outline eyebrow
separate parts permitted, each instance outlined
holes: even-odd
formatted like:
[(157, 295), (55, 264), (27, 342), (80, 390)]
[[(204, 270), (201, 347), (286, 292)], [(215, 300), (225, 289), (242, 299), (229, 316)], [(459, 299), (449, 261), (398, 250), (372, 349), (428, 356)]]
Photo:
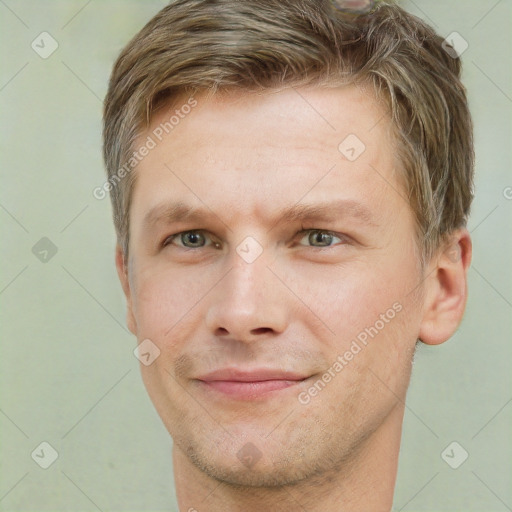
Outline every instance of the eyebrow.
[[(283, 208), (277, 212), (271, 229), (280, 222), (289, 223), (301, 221), (317, 221), (332, 222), (349, 217), (375, 227), (379, 225), (373, 212), (365, 205), (354, 200), (344, 199), (338, 199), (315, 204), (297, 204)], [(206, 207), (194, 207), (180, 201), (175, 203), (167, 203), (156, 206), (149, 210), (145, 216), (143, 222), (144, 227), (150, 229), (160, 223), (171, 224), (177, 222), (202, 221), (213, 216), (220, 218), (214, 211)]]
[(338, 199), (322, 203), (314, 204), (297, 204), (286, 208), (280, 211), (277, 217), (280, 221), (288, 222), (303, 221), (322, 221), (333, 222), (348, 217), (354, 218), (372, 226), (377, 226), (376, 218), (369, 208), (363, 204), (354, 200), (344, 199)]

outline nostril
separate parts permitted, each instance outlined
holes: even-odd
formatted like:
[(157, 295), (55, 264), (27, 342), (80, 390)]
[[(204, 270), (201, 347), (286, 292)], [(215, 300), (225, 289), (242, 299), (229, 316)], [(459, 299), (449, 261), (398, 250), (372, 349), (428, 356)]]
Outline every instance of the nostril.
[(254, 335), (260, 334), (264, 334), (268, 332), (272, 332), (272, 330), (271, 328), (263, 327), (262, 328), (258, 328), (254, 329), (251, 330), (251, 334), (256, 334)]
[[(265, 334), (269, 332), (272, 332), (272, 328), (263, 327), (259, 328), (253, 329), (249, 332), (253, 335)], [(230, 334), (230, 333), (226, 328), (220, 327), (216, 330), (216, 335), (219, 336), (225, 336)]]

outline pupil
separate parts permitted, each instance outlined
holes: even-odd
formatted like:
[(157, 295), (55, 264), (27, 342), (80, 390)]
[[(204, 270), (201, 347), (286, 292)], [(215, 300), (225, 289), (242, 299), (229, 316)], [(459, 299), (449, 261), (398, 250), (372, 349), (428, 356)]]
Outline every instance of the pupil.
[(200, 245), (202, 241), (201, 237), (202, 235), (198, 233), (189, 233), (185, 235), (185, 239), (190, 245), (194, 245), (195, 246)]
[(322, 232), (317, 232), (313, 233), (313, 238), (314, 242), (323, 245), (329, 245), (330, 242), (332, 238), (332, 235)]

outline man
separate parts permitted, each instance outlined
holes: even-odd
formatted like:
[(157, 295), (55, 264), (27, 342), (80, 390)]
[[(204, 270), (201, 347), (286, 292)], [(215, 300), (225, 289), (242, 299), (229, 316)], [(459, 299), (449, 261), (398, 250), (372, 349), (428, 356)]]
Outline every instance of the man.
[(341, 3), (324, 0), (175, 0), (157, 14), (125, 48), (115, 64), (104, 107), (104, 152), (118, 240), (116, 263), (128, 306), (128, 326), (138, 339), (143, 381), (172, 439), (176, 494), (181, 511), (389, 511), (392, 505), (405, 398), (416, 343), (442, 344), (455, 332), (462, 318), (467, 295), (466, 276), (471, 257), (471, 239), (465, 227), (472, 197), (473, 163), (472, 124), (460, 75), (460, 60), (425, 23), (385, 1), (356, 12)]

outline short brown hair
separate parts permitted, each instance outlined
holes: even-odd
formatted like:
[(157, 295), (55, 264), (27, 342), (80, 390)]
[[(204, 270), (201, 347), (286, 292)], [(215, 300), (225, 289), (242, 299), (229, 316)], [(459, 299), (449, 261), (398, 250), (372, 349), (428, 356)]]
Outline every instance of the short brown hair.
[(132, 172), (120, 179), (118, 172), (130, 158), (135, 140), (148, 128), (154, 111), (164, 101), (169, 102), (186, 94), (235, 88), (253, 91), (303, 85), (331, 86), (345, 84), (370, 84), (379, 98), (387, 105), (396, 131), (398, 153), (404, 172), (405, 191), (416, 218), (422, 259), (428, 259), (451, 231), (466, 224), (473, 195), (473, 172), (474, 160), (472, 124), (465, 89), (460, 80), (461, 62), (457, 56), (443, 48), (443, 40), (430, 26), (393, 3), (381, 1), (369, 12), (355, 14), (339, 8), (340, 4), (334, 0), (174, 0), (147, 23), (122, 51), (114, 66), (104, 106), (104, 154), (118, 242), (127, 255), (129, 236), (129, 209), (136, 172)]

